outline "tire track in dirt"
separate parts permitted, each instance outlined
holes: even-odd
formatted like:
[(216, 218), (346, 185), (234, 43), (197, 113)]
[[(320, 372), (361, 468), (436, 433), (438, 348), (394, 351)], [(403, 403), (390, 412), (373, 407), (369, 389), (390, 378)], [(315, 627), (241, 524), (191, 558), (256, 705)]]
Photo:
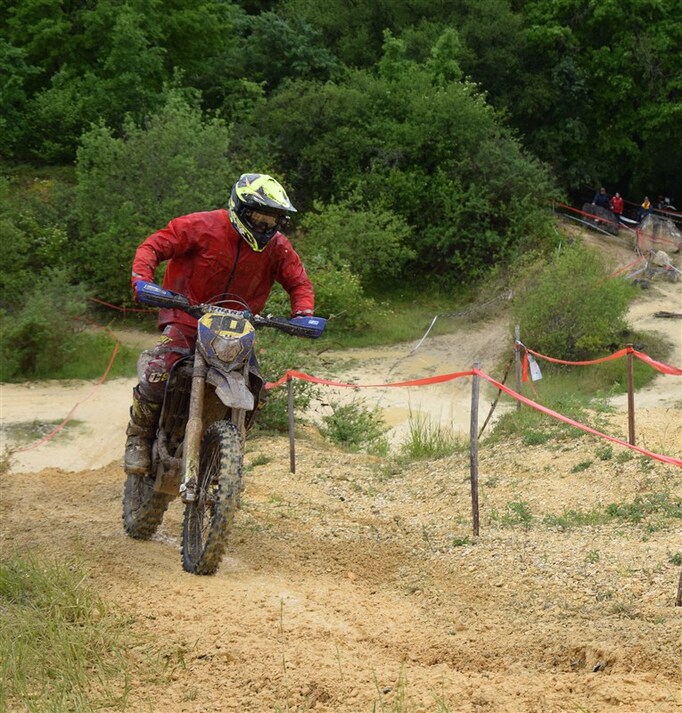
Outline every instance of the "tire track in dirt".
[[(480, 455), (481, 538), (472, 539), (468, 453), (398, 468), (379, 458), (338, 452), (309, 429), (298, 426), (297, 474), (288, 473), (288, 440), (256, 438), (248, 443), (245, 495), (224, 560), (215, 577), (202, 578), (183, 573), (180, 562), (181, 507), (173, 502), (156, 537), (148, 543), (126, 538), (121, 523), (122, 476), (120, 457), (132, 381), (115, 380), (84, 406), (77, 429), (19, 460), (1, 482), (0, 543), (6, 551), (27, 550), (84, 563), (98, 592), (125, 613), (142, 644), (129, 654), (136, 667), (131, 684), (129, 709), (174, 713), (201, 711), (322, 711), (348, 713), (377, 710), (524, 713), (589, 710), (605, 713), (671, 713), (682, 708), (679, 656), (682, 610), (673, 606), (679, 571), (680, 525), (675, 517), (585, 525), (567, 530), (547, 522), (570, 510), (587, 513), (650, 495), (682, 499), (682, 477), (678, 469), (635, 457), (602, 459), (595, 454), (602, 444), (590, 437), (556, 440), (537, 448), (514, 442), (493, 448), (482, 445)], [(86, 385), (3, 385), (3, 421), (60, 418), (78, 399)], [(649, 388), (661, 398), (640, 410), (637, 433), (643, 444), (679, 456), (682, 428), (678, 384), (661, 377)], [(469, 367), (475, 355), (470, 335), (438, 338), (432, 350), (390, 372), (403, 378)], [(396, 360), (390, 358), (354, 375), (363, 382), (385, 375)], [(627, 433), (627, 417), (623, 410), (604, 416), (612, 433)], [(644, 295), (638, 307), (642, 319), (649, 319), (654, 302)], [(145, 662), (150, 649), (168, 664), (160, 671)], [(670, 300), (680, 300), (679, 286), (661, 286)], [(680, 351), (671, 321), (660, 322)], [(487, 322), (480, 344), (488, 344), (494, 331)]]

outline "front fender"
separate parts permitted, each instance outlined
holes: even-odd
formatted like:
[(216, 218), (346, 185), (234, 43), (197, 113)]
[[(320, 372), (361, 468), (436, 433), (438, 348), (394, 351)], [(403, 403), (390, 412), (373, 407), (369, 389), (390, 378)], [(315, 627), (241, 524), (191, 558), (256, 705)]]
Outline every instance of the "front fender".
[(216, 393), (222, 402), (228, 407), (249, 410), (253, 410), (255, 406), (255, 401), (254, 396), (248, 387), (245, 377), (241, 372), (233, 371), (225, 373), (219, 371), (211, 366), (208, 371), (206, 379), (208, 384), (214, 387)]

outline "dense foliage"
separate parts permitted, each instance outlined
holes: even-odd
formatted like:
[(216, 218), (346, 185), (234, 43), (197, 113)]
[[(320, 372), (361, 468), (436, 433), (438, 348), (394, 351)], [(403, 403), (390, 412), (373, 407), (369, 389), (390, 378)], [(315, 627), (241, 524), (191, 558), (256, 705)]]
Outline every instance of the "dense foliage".
[(599, 253), (578, 243), (562, 247), (549, 262), (537, 261), (526, 269), (520, 279), (514, 297), (512, 308), (516, 324), (520, 326), (522, 341), (532, 344), (533, 348), (547, 355), (566, 360), (584, 359), (596, 354), (604, 354), (622, 345), (626, 329), (625, 316), (633, 289), (632, 285), (617, 277), (610, 277)]
[(376, 306), (368, 296), (399, 285), (446, 287), (475, 284), (492, 269), (531, 249), (545, 252), (554, 245), (548, 225), (550, 200), (604, 185), (627, 196), (681, 193), (675, 146), (682, 129), (680, 1), (496, 0), (382, 0), (361, 4), (335, 0), (91, 0), (79, 3), (50, 0), (0, 0), (0, 148), (4, 177), (0, 185), (0, 220), (5, 244), (0, 271), (0, 317), (17, 317), (56, 268), (62, 283), (118, 305), (130, 302), (128, 275), (135, 246), (151, 231), (183, 212), (225, 206), (230, 183), (243, 171), (270, 172), (283, 182), (301, 212), (291, 232), (318, 287), (319, 310), (346, 316), (331, 328), (359, 329)]

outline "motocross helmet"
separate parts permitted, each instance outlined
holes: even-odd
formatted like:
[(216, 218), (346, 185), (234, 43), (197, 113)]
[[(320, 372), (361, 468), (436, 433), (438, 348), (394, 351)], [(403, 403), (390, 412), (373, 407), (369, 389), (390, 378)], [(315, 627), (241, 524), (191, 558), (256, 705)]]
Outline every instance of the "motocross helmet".
[(229, 202), (230, 221), (235, 229), (254, 251), (259, 252), (263, 251), (279, 229), (283, 229), (288, 222), (289, 214), (297, 212), (288, 197), (284, 189), (275, 179), (268, 175), (255, 173), (242, 174), (233, 187)]

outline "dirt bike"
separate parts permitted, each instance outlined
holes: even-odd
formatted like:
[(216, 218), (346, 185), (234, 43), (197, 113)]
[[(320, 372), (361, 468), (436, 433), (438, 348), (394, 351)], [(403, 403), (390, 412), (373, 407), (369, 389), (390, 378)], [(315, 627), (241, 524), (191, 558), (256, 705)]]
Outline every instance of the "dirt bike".
[(187, 572), (206, 575), (215, 573), (222, 557), (243, 487), (242, 470), (244, 443), (247, 429), (254, 420), (264, 382), (258, 370), (254, 354), (255, 327), (272, 327), (294, 336), (317, 338), (325, 331), (326, 319), (319, 317), (297, 317), (289, 319), (251, 314), (244, 303), (231, 299), (227, 304), (236, 304), (240, 309), (214, 304), (193, 304), (183, 295), (162, 288), (154, 283), (139, 281), (136, 286), (137, 301), (150, 306), (181, 309), (198, 319), (195, 352), (180, 358), (170, 371), (160, 412), (159, 423), (152, 449), (152, 464), (148, 475), (127, 475), (124, 488), (123, 515), (125, 532), (133, 538), (149, 539), (156, 531), (170, 502), (180, 496), (184, 504), (182, 539), (182, 564)]

